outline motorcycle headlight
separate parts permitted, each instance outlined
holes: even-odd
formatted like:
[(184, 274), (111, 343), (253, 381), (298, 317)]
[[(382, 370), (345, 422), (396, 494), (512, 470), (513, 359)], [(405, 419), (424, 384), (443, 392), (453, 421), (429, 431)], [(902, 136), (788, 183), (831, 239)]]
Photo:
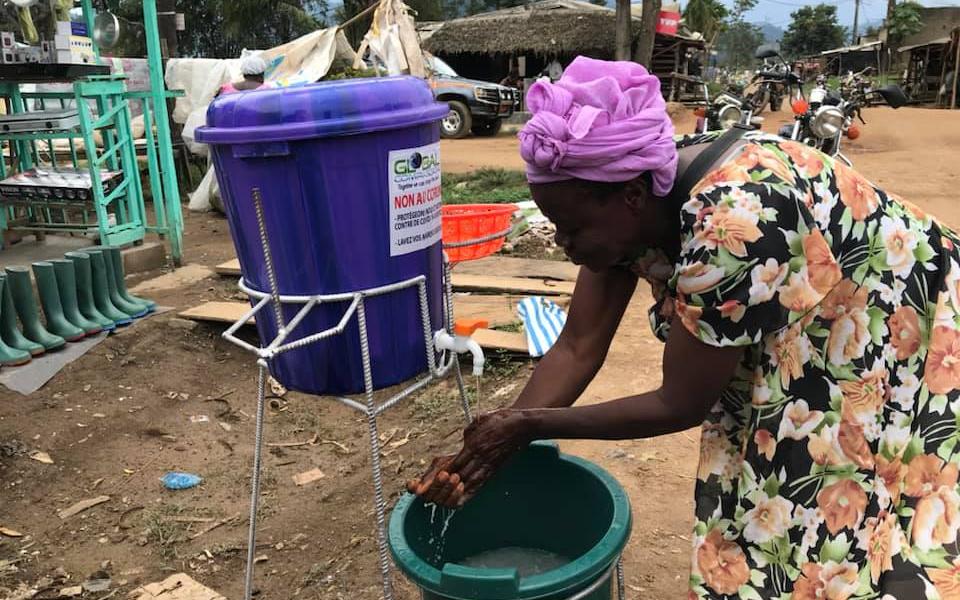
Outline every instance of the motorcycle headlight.
[(719, 110), (718, 115), (718, 120), (722, 129), (729, 129), (740, 121), (742, 114), (741, 110), (738, 107), (730, 105), (726, 105)]
[(817, 111), (810, 125), (812, 131), (817, 137), (824, 138), (833, 138), (841, 131), (844, 123), (844, 116), (842, 111), (836, 106), (822, 106)]

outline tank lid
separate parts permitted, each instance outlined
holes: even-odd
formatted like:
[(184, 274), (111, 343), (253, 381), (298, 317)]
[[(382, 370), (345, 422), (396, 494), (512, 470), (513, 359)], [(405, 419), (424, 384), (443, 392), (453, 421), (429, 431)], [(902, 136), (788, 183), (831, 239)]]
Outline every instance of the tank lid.
[(425, 80), (409, 76), (379, 78), (354, 79), (226, 94), (214, 100), (207, 110), (207, 125), (196, 130), (196, 140), (203, 143), (225, 144), (279, 141), (358, 134), (413, 126), (438, 121), (450, 111), (446, 105), (436, 101)]

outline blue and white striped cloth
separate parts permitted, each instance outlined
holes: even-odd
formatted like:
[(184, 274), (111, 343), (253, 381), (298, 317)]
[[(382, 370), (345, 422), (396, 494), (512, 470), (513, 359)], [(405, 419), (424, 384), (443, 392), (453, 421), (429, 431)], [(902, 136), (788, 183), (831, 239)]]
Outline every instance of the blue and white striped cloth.
[(530, 356), (537, 357), (543, 356), (557, 340), (566, 322), (567, 314), (561, 307), (554, 302), (540, 296), (524, 298), (518, 305), (518, 313), (523, 323), (526, 334)]

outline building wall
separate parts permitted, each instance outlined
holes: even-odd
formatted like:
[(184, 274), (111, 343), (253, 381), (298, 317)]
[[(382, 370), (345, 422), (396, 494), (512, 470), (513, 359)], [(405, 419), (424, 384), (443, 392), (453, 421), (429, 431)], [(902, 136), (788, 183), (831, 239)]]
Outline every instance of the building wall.
[(906, 46), (926, 43), (939, 38), (948, 37), (953, 28), (960, 27), (960, 6), (953, 7), (929, 7), (923, 9), (923, 19), (924, 27), (920, 32), (906, 38), (900, 46)]

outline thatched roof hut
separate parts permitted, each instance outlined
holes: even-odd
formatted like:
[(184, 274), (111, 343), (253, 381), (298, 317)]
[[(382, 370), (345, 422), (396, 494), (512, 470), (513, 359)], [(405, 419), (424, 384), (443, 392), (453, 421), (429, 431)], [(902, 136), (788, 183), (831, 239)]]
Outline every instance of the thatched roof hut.
[(424, 45), (428, 51), (439, 54), (460, 54), (464, 53), (557, 55), (596, 54), (612, 55), (615, 43), (615, 12), (607, 8), (573, 0), (548, 0), (526, 5), (449, 21), (431, 35)]
[[(464, 75), (497, 82), (521, 56), (527, 73), (521, 72), (524, 76), (535, 76), (551, 60), (556, 59), (567, 65), (578, 54), (600, 59), (614, 58), (616, 13), (613, 9), (578, 0), (540, 0), (523, 5), (444, 22), (438, 29), (432, 22), (428, 30), (420, 26), (423, 49), (445, 59)], [(683, 31), (673, 35), (657, 34), (653, 54), (652, 71), (660, 77), (666, 97), (679, 99), (686, 86), (682, 80), (687, 76), (690, 57), (701, 53), (705, 46), (701, 35)], [(639, 38), (641, 5), (632, 5), (634, 46)]]

